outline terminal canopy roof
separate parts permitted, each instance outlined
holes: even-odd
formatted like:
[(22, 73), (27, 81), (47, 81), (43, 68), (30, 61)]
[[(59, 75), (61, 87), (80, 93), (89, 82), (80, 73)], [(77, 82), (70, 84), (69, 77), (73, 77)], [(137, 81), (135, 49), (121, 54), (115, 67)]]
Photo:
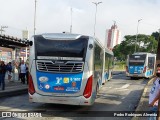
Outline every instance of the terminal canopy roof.
[(3, 47), (12, 48), (13, 49), (23, 47), (27, 47), (29, 42), (28, 40), (23, 40), (16, 37), (5, 35), (0, 35), (0, 46)]

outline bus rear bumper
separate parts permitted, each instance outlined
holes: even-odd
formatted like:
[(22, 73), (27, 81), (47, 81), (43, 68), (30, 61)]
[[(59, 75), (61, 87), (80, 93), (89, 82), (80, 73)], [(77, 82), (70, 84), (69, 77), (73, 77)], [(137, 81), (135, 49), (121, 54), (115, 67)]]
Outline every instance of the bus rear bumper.
[(95, 102), (91, 101), (91, 98), (87, 99), (83, 96), (71, 97), (65, 96), (67, 97), (55, 96), (46, 96), (35, 93), (33, 95), (29, 94), (29, 101), (31, 102), (46, 103), (50, 103), (61, 104), (76, 105), (89, 106), (93, 104)]
[(132, 74), (126, 73), (126, 76), (129, 77), (136, 77), (134, 78), (138, 77), (136, 78), (141, 77), (146, 77), (145, 74)]

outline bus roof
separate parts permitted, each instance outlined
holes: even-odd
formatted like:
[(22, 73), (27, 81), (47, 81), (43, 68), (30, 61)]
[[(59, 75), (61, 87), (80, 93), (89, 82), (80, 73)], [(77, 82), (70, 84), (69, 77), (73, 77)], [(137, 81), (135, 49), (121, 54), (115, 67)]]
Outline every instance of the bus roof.
[(39, 34), (34, 36), (40, 36), (38, 35), (45, 37), (43, 38), (47, 38), (53, 40), (74, 40), (79, 38), (83, 36), (84, 37), (88, 37), (92, 39), (103, 48), (104, 48), (103, 44), (99, 41), (100, 40), (93, 36), (84, 35), (80, 34), (66, 33), (42, 33), (44, 34)]
[[(80, 38), (81, 36), (85, 36), (83, 35), (78, 34), (64, 33), (46, 33), (42, 34), (38, 34), (44, 37), (45, 38), (51, 39), (54, 40), (72, 40)], [(36, 35), (34, 36), (39, 36), (37, 35)]]
[(93, 36), (89, 36), (80, 34), (64, 33), (42, 33), (44, 34), (33, 35), (36, 36), (44, 36), (42, 37), (47, 38), (53, 40), (74, 40), (79, 38), (83, 36), (84, 37), (88, 37), (92, 39), (104, 49), (105, 48), (105, 52), (109, 53), (109, 54), (113, 55), (113, 52), (110, 50), (106, 48), (105, 47), (102, 43), (101, 43), (99, 39)]

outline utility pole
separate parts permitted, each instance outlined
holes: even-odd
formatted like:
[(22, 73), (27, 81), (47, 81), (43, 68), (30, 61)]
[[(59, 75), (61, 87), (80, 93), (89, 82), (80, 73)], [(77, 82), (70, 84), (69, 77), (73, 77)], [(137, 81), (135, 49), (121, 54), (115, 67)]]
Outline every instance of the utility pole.
[(35, 0), (35, 6), (34, 19), (34, 36), (36, 33), (36, 8), (37, 0)]
[(71, 22), (70, 29), (70, 33), (72, 33), (72, 7), (71, 9)]
[(159, 37), (158, 42), (160, 39), (160, 29), (158, 29), (159, 33)]
[(96, 5), (95, 17), (94, 30), (94, 37), (95, 35), (95, 30), (96, 24), (96, 20), (97, 8), (98, 4), (103, 3), (101, 2), (91, 2)]
[(136, 53), (136, 48), (138, 36), (138, 32), (139, 22), (143, 19), (139, 19), (137, 25), (137, 31), (136, 36), (135, 47), (135, 51)]
[(8, 26), (1, 26), (0, 32), (1, 30), (1, 36), (3, 31), (4, 32), (5, 32), (4, 28), (8, 28)]

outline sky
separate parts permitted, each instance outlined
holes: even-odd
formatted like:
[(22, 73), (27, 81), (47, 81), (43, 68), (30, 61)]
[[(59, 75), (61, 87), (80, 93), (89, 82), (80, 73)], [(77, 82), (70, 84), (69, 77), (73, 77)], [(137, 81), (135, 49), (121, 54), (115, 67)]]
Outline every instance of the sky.
[[(157, 31), (160, 27), (160, 0), (37, 0), (36, 15), (36, 34), (49, 33), (55, 33), (70, 32), (71, 20), (72, 22), (72, 33), (76, 33), (81, 34), (92, 36), (94, 35), (95, 13), (96, 9), (96, 5), (91, 2), (103, 2), (97, 6), (96, 24), (95, 31), (95, 36), (100, 39), (102, 43), (105, 39), (105, 35), (106, 29), (110, 29), (114, 22), (112, 21), (116, 21), (118, 28), (121, 32), (123, 41), (123, 36), (128, 35), (134, 35), (137, 33), (137, 29), (138, 19), (143, 19), (139, 22), (138, 33), (141, 34), (145, 34), (149, 35)], [(35, 0), (0, 0), (0, 26), (8, 26), (8, 28), (5, 28), (3, 34), (11, 35), (22, 39), (22, 30), (28, 30), (30, 38), (34, 33), (34, 20), (35, 4)], [(72, 20), (71, 17), (71, 7), (72, 9)]]

